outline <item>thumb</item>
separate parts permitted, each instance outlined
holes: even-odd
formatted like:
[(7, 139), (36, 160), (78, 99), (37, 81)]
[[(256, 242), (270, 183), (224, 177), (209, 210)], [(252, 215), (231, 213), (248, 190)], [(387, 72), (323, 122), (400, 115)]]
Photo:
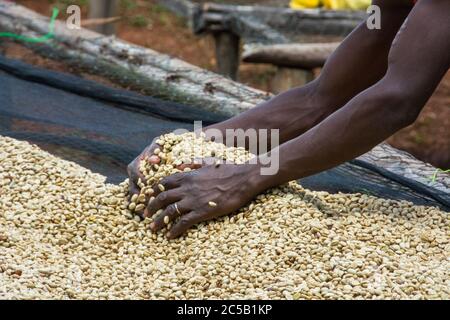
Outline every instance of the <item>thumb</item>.
[(196, 158), (190, 163), (184, 163), (176, 167), (178, 168), (176, 169), (183, 170), (186, 168), (189, 168), (193, 170), (198, 169), (204, 166), (213, 165), (219, 165), (225, 163), (225, 160), (214, 157), (207, 157), (205, 158)]

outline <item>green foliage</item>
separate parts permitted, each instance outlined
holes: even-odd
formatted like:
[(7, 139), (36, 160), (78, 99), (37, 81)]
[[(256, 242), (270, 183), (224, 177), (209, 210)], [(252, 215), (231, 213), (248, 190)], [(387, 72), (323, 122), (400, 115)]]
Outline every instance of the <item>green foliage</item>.
[(181, 27), (185, 27), (186, 25), (184, 18), (175, 15), (169, 10), (163, 6), (159, 4), (151, 4), (148, 9), (149, 14), (152, 18), (154, 21), (158, 21), (160, 23), (165, 26), (170, 26), (174, 24)]
[(132, 17), (130, 17), (130, 23), (132, 26), (141, 28), (142, 27), (147, 27), (149, 23), (149, 21), (146, 16), (140, 15), (136, 15)]
[(130, 0), (121, 0), (120, 3), (121, 8), (125, 11), (129, 10), (133, 10), (133, 9), (137, 8), (137, 4), (136, 1)]
[(430, 178), (431, 182), (435, 182), (439, 173), (447, 174), (450, 173), (450, 169), (445, 170), (438, 168)]
[(166, 8), (159, 4), (152, 4), (150, 7), (150, 13), (155, 14), (163, 14), (168, 13), (168, 10)]

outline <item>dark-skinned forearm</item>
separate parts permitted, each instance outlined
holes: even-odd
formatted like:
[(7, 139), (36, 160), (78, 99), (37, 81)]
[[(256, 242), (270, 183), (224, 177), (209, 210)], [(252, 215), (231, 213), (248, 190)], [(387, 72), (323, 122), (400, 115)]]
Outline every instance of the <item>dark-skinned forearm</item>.
[(392, 103), (394, 98), (385, 93), (380, 94), (380, 90), (374, 87), (356, 97), (347, 105), (331, 115), (319, 124), (302, 135), (285, 143), (277, 149), (273, 150), (272, 157), (275, 156), (274, 152), (278, 152), (279, 160), (279, 173), (273, 176), (260, 176), (257, 167), (253, 165), (252, 171), (259, 176), (255, 181), (264, 189), (321, 172), (363, 154), (412, 121), (411, 112), (406, 109), (412, 107), (403, 105), (400, 100), (394, 109)]
[[(264, 177), (260, 176), (262, 187), (269, 187), (314, 174), (333, 167), (363, 154), (402, 128), (413, 123), (421, 110), (431, 96), (450, 67), (450, 39), (448, 35), (450, 28), (448, 16), (450, 9), (450, 2), (443, 0), (419, 1), (402, 27), (391, 47), (388, 62), (389, 66), (386, 75), (375, 85), (362, 92), (337, 111), (320, 123), (302, 135), (284, 144), (274, 151), (279, 151), (279, 171), (276, 175)], [(258, 178), (257, 173), (251, 176)]]

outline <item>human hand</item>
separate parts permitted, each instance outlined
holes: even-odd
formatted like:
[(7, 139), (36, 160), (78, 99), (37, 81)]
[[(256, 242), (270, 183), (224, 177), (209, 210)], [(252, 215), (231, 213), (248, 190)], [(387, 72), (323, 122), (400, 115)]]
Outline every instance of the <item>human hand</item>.
[(247, 164), (238, 165), (234, 164), (215, 164), (206, 166), (194, 171), (177, 173), (161, 180), (159, 184), (163, 186), (163, 191), (155, 187), (155, 198), (149, 203), (144, 212), (145, 218), (155, 215), (158, 211), (163, 210), (155, 216), (150, 228), (155, 232), (160, 230), (170, 222), (175, 222), (167, 234), (168, 239), (176, 238), (184, 233), (195, 224), (232, 213), (245, 205), (265, 189), (260, 182), (259, 166)]

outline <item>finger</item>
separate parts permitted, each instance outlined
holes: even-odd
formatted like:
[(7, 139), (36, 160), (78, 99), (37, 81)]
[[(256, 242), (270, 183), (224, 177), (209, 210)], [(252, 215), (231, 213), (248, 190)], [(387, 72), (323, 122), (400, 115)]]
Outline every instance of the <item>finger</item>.
[(129, 194), (130, 198), (135, 194), (140, 194), (140, 188), (138, 184), (139, 178), (141, 181), (145, 181), (145, 176), (141, 173), (140, 168), (141, 161), (148, 161), (151, 165), (155, 164), (159, 164), (161, 162), (161, 158), (154, 153), (161, 147), (157, 144), (153, 143), (148, 147), (135, 159), (133, 161), (127, 168), (127, 172), (129, 177)]
[(161, 158), (158, 155), (161, 149), (161, 146), (155, 143), (153, 143), (147, 148), (146, 148), (140, 158), (141, 162), (143, 160), (147, 161), (151, 164), (158, 164), (161, 162)]
[(139, 170), (137, 173), (136, 170), (133, 168), (135, 167), (131, 167), (127, 168), (129, 179), (129, 197), (131, 198), (134, 194), (138, 194), (140, 193), (140, 189), (137, 184), (137, 182), (139, 179), (140, 177), (142, 181), (142, 179), (139, 175)]
[(140, 192), (140, 191), (136, 184), (133, 180), (130, 179), (129, 182), (129, 199), (131, 199), (131, 197), (135, 194), (139, 194)]
[(207, 157), (205, 158), (196, 158), (192, 163), (186, 164), (182, 164), (177, 167), (177, 169), (182, 170), (186, 169), (184, 168), (189, 168), (193, 170), (198, 169), (204, 166), (213, 165), (218, 165), (226, 162), (222, 159), (221, 159), (214, 157)]
[(144, 212), (144, 216), (146, 217), (150, 217), (154, 215), (158, 210), (163, 209), (170, 205), (171, 204), (180, 200), (181, 200), (182, 197), (179, 189), (173, 189), (163, 192), (162, 192), (156, 196), (153, 200), (149, 202)]
[(159, 156), (155, 155), (150, 155), (152, 156), (148, 157), (148, 162), (153, 165), (154, 164), (159, 164), (161, 160), (161, 158)]
[(190, 211), (179, 202), (175, 203), (173, 203), (170, 205), (166, 207), (162, 213), (155, 217), (154, 221), (150, 224), (150, 229), (151, 227), (152, 231), (156, 232), (160, 230), (166, 226), (169, 222), (173, 221), (179, 216), (187, 212), (189, 212)]
[[(145, 207), (141, 209), (139, 208), (142, 207), (142, 203), (140, 202), (138, 203), (137, 203), (135, 208), (134, 210), (134, 214), (138, 215), (139, 217), (143, 219), (144, 217), (144, 213)], [(137, 210), (138, 209), (140, 210)]]
[(202, 164), (198, 163), (196, 163), (184, 164), (184, 163), (176, 167), (180, 170), (183, 171), (187, 168), (194, 170), (198, 169), (202, 167)]
[(139, 173), (132, 175), (131, 174), (132, 178), (130, 178), (129, 188), (130, 192), (133, 192), (130, 195), (130, 197), (134, 195), (135, 194), (139, 194), (141, 189), (142, 188), (138, 185), (144, 181), (145, 181), (145, 177), (139, 172)]
[(166, 234), (167, 238), (172, 239), (176, 238), (182, 235), (183, 234), (190, 228), (194, 225), (202, 221), (201, 217), (202, 216), (197, 213), (193, 211), (189, 213), (181, 216), (181, 217), (172, 227)]
[(153, 186), (154, 194), (155, 197), (161, 193), (168, 190), (176, 188), (180, 186), (185, 173), (176, 173), (161, 179), (161, 181), (160, 182)]

